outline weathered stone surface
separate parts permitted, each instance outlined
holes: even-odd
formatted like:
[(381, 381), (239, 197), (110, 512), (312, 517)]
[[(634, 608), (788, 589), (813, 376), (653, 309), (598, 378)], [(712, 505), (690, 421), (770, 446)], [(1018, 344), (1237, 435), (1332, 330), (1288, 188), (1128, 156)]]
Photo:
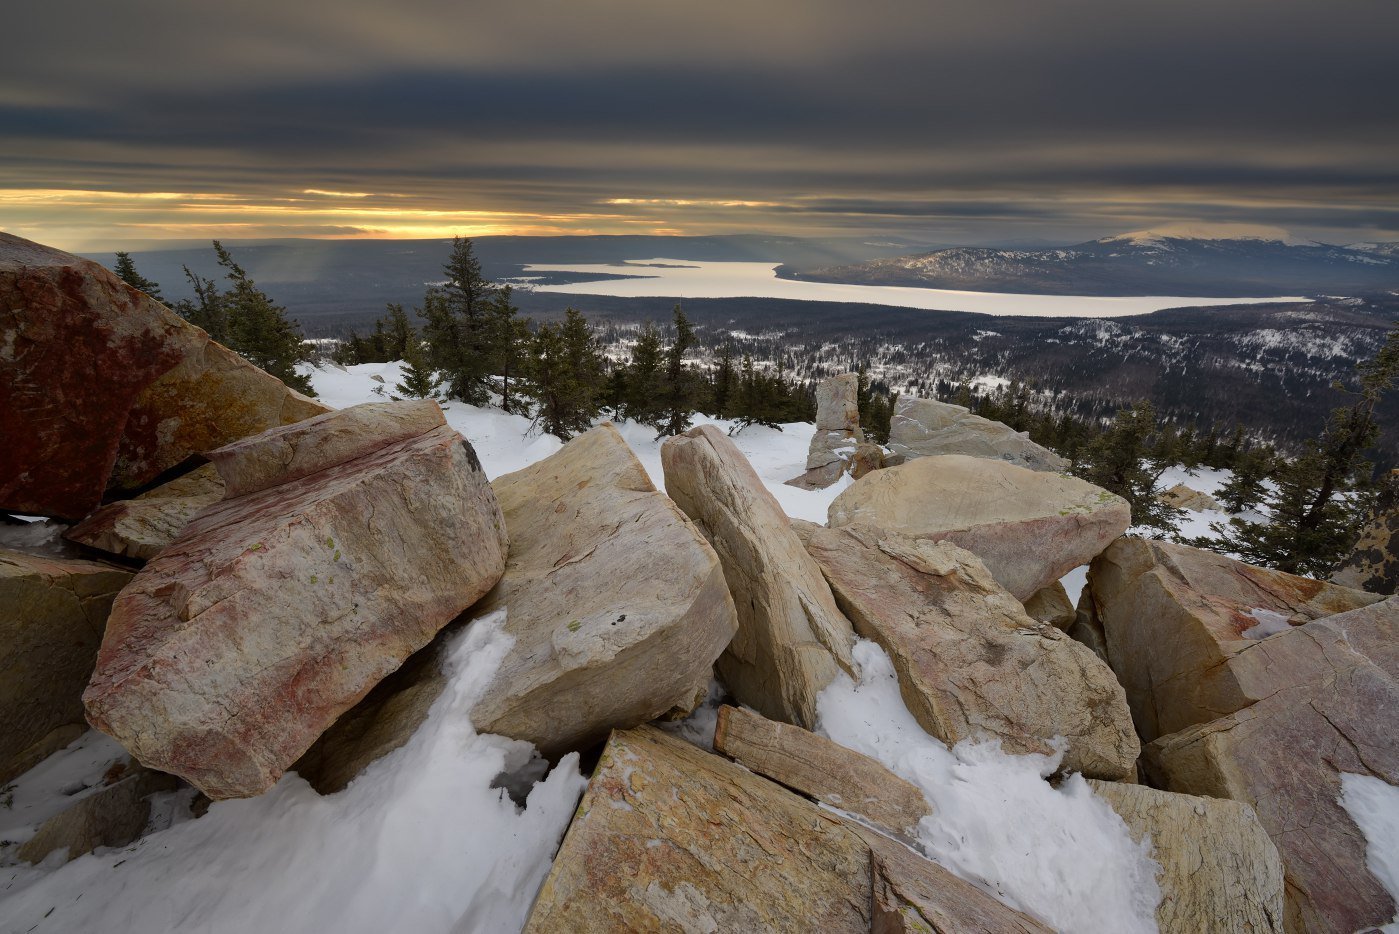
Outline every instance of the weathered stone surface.
[(1396, 902), (1366, 867), (1366, 838), (1339, 803), (1342, 773), (1369, 775), (1399, 786), (1399, 748), (1393, 725), (1399, 717), (1399, 605), (1393, 600), (1299, 626), (1265, 640), (1281, 659), (1315, 658), (1315, 677), (1298, 681), (1296, 670), (1284, 663), (1277, 668), (1272, 691), (1254, 704), (1223, 717), (1155, 740), (1144, 749), (1145, 770), (1155, 784), (1180, 792), (1230, 798), (1252, 806), (1281, 855), (1286, 873), (1287, 931), (1350, 932), (1378, 928), (1396, 916)]
[(884, 451), (879, 445), (871, 442), (864, 442), (857, 445), (849, 460), (848, 471), (853, 479), (857, 479), (884, 466)]
[(1096, 777), (1119, 779), (1132, 774), (1140, 750), (1123, 693), (1108, 667), (1090, 651), (1054, 627), (1029, 618), (1021, 604), (996, 583), (979, 559), (953, 543), (921, 540), (857, 524), (837, 529), (811, 528), (807, 547), (830, 582), (839, 605), (861, 635), (879, 643), (893, 661), (905, 703), (923, 728), (950, 745), (967, 738), (996, 737), (1009, 753), (1052, 753), (1056, 736), (1068, 741), (1062, 767)]
[(1093, 790), (1123, 818), (1135, 842), (1150, 837), (1153, 857), (1161, 867), (1157, 880), (1162, 895), (1156, 913), (1160, 934), (1197, 934), (1202, 931), (1282, 933), (1284, 912), (1283, 868), (1278, 852), (1250, 806), (1233, 801), (1174, 793), (1141, 786), (1089, 780)]
[(493, 481), (512, 541), (504, 578), (483, 603), (480, 610), (507, 609), (505, 629), (517, 641), (471, 716), (477, 729), (532, 741), (548, 756), (603, 741), (611, 729), (632, 727), (694, 702), (711, 680), (714, 662), (733, 638), (739, 623), (717, 554), (683, 512), (652, 484), (642, 465), (613, 426), (604, 424), (573, 440), (550, 458)]
[(1125, 688), (1139, 733), (1147, 740), (1231, 713), (1271, 694), (1275, 689), (1274, 670), (1286, 669), (1294, 681), (1310, 677), (1319, 657), (1297, 641), (1278, 642), (1264, 637), (1272, 631), (1376, 602), (1382, 597), (1276, 571), (1250, 566), (1209, 551), (1128, 536), (1118, 540), (1092, 563), (1085, 592), (1092, 605), (1091, 615), (1101, 629), (1109, 662)]
[(263, 429), (325, 410), (220, 346), (149, 297), (129, 287), (95, 263), (0, 232), (0, 435), (9, 441), (0, 452), (0, 510), (79, 520), (100, 504), (105, 489), (138, 487), (195, 453)]
[(909, 838), (915, 838), (920, 820), (932, 812), (921, 790), (893, 773), (877, 761), (799, 727), (770, 720), (745, 709), (723, 705), (719, 710), (713, 748), (754, 772), (767, 777), (810, 798), (855, 815), (891, 832)]
[(897, 531), (914, 538), (952, 542), (981, 557), (997, 581), (1022, 601), (1097, 555), (1129, 527), (1130, 509), (1124, 500), (1080, 479), (1022, 468), (1009, 463), (959, 455), (920, 458), (866, 475), (841, 493), (828, 509), (830, 527), (862, 523)]
[(1073, 624), (1076, 618), (1076, 610), (1061, 582), (1056, 582), (1038, 591), (1024, 602), (1025, 611), (1033, 619), (1039, 622), (1048, 624), (1066, 632)]
[(804, 474), (787, 482), (791, 485), (809, 489), (822, 489), (830, 486), (846, 472), (859, 444), (864, 442), (858, 408), (858, 374), (847, 373), (823, 380), (816, 388), (817, 409), (815, 429), (810, 445)]
[(63, 747), (86, 730), (81, 695), (92, 671), (113, 598), (131, 580), (132, 572), (97, 562), (28, 555), (12, 551), (0, 551), (0, 786), (29, 769), (51, 753)]
[(898, 399), (890, 424), (889, 450), (904, 461), (922, 457), (956, 454), (1000, 460), (1033, 470), (1050, 472), (1068, 470), (1069, 462), (1053, 452), (1029, 440), (1027, 433), (1017, 432), (1003, 424), (973, 414), (966, 408), (930, 399), (903, 396)]
[(901, 845), (837, 816), (736, 765), (648, 726), (613, 735), (526, 923), (525, 932), (699, 931), (870, 932), (876, 910), (911, 917), (918, 913), (951, 919), (942, 930), (998, 932), (1046, 930)]
[(720, 430), (706, 424), (670, 439), (660, 448), (667, 492), (698, 527), (717, 552), (738, 612), (739, 630), (717, 665), (720, 676), (735, 698), (771, 718), (813, 728), (816, 720), (816, 697), (841, 669), (850, 670), (854, 635), (849, 622), (842, 616), (818, 567), (807, 554), (785, 514), (736, 446)]
[(66, 849), (66, 860), (70, 861), (101, 847), (118, 847), (127, 845), (139, 837), (150, 819), (150, 796), (158, 792), (175, 790), (179, 782), (172, 776), (149, 770), (136, 765), (128, 768), (109, 785), (78, 800), (71, 806), (43, 823), (31, 838), (20, 847), (16, 855), (23, 860), (36, 864), (56, 850)]
[(1209, 510), (1221, 510), (1222, 506), (1218, 501), (1208, 494), (1194, 489), (1182, 483), (1174, 486), (1158, 494), (1158, 499), (1165, 504), (1174, 508), (1197, 512)]
[[(356, 407), (398, 413), (403, 423), (436, 425), (422, 434), (384, 443), (365, 435), (357, 446), (325, 440), (338, 435), (342, 419), (361, 425), (366, 412), (332, 413), (295, 425), (297, 436), (273, 431), (264, 449), (249, 439), (234, 452), (212, 452), (216, 464), (233, 466), (224, 481), (258, 475), (269, 485), (226, 499), (203, 512), (131, 582), (116, 601), (85, 701), (90, 723), (121, 741), (143, 764), (184, 777), (213, 799), (244, 796), (264, 791), (343, 712), (493, 586), (503, 570), (507, 538), (499, 508), (470, 446), (444, 422), (435, 402), (408, 402)], [(286, 481), (253, 463), (270, 464), (292, 451), (324, 451), (333, 447), (347, 459), (299, 477), (300, 458), (284, 461), (294, 477)]]
[(171, 543), (179, 533), (199, 512), (224, 498), (224, 484), (214, 466), (207, 464), (132, 499), (119, 501), (103, 506), (82, 522), (67, 530), (64, 535), (68, 540), (117, 555), (142, 560), (149, 560)]
[(1342, 562), (1332, 580), (1338, 584), (1379, 594), (1392, 595), (1399, 591), (1399, 469), (1389, 475), (1377, 509), (1361, 532), (1351, 552)]

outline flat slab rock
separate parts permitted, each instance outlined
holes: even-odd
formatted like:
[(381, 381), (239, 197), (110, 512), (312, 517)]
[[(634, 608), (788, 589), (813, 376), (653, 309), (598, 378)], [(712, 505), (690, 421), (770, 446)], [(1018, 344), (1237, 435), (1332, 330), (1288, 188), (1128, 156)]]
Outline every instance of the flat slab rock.
[(444, 420), (435, 402), (403, 402), (361, 406), (314, 418), (210, 454), (232, 496), (205, 511), (139, 573), (116, 601), (84, 701), (91, 724), (114, 736), (146, 766), (182, 776), (213, 799), (254, 795), (268, 789), (333, 721), (495, 584), (503, 570), (507, 543), (503, 519), (472, 449)]
[(706, 424), (664, 442), (661, 454), (667, 492), (710, 542), (718, 556), (738, 613), (739, 630), (716, 666), (721, 679), (738, 700), (772, 718), (811, 728), (816, 723), (816, 697), (840, 670), (850, 671), (854, 632), (841, 613), (819, 568), (807, 553), (785, 513), (732, 441), (722, 431)]
[(224, 499), (225, 493), (224, 482), (213, 465), (207, 464), (132, 499), (114, 502), (102, 507), (64, 533), (64, 539), (119, 556), (140, 560), (149, 560), (170, 544), (200, 511)]
[(890, 422), (889, 448), (894, 457), (904, 460), (943, 455), (962, 455), (999, 460), (1034, 470), (1051, 472), (1067, 470), (1070, 464), (1067, 460), (1030, 440), (1027, 434), (1018, 432), (1003, 424), (974, 414), (964, 407), (929, 399), (901, 396), (896, 403)]
[(1307, 654), (1316, 659), (1315, 674), (1305, 681), (1293, 681), (1287, 668), (1278, 668), (1272, 692), (1252, 705), (1218, 719), (1155, 740), (1144, 749), (1145, 769), (1153, 783), (1174, 791), (1232, 799), (1251, 806), (1283, 858), (1286, 884), (1286, 930), (1291, 931), (1350, 932), (1379, 928), (1393, 919), (1399, 906), (1367, 866), (1366, 838), (1339, 802), (1345, 772), (1371, 776), (1399, 787), (1399, 745), (1393, 725), (1399, 721), (1399, 600), (1391, 600), (1299, 626), (1265, 640), (1284, 658)]
[(139, 487), (194, 454), (262, 430), (326, 411), (324, 406), (297, 393), (245, 361), (94, 262), (0, 232), (0, 435), (8, 440), (0, 452), (0, 510), (78, 520), (100, 505), (105, 490)]
[(739, 766), (648, 726), (613, 734), (524, 929), (528, 932), (694, 931), (859, 932), (927, 929), (893, 926), (898, 919), (949, 918), (953, 924), (938, 929), (974, 932), (1038, 932), (1047, 930), (894, 841), (842, 818)]
[(1101, 632), (1108, 659), (1125, 689), (1140, 734), (1148, 740), (1223, 716), (1269, 696), (1276, 689), (1277, 673), (1283, 671), (1289, 684), (1308, 680), (1318, 671), (1319, 655), (1293, 639), (1280, 643), (1268, 637), (1299, 624), (1377, 602), (1383, 597), (1277, 571), (1256, 567), (1201, 549), (1127, 536), (1115, 542), (1091, 564), (1085, 595), (1094, 626)]
[(843, 491), (828, 508), (828, 525), (833, 528), (858, 523), (889, 529), (916, 539), (953, 542), (980, 557), (999, 583), (1022, 601), (1063, 577), (1068, 571), (1088, 563), (1130, 526), (1130, 509), (1124, 500), (1078, 478), (1031, 470), (1004, 462), (960, 455), (921, 458), (868, 474)]
[(113, 599), (132, 578), (132, 572), (105, 563), (0, 550), (0, 787), (86, 731), (81, 697), (95, 662)]
[(1089, 780), (1094, 793), (1103, 798), (1125, 822), (1134, 841), (1150, 838), (1153, 859), (1162, 867), (1157, 879), (1162, 895), (1156, 914), (1160, 934), (1196, 934), (1203, 931), (1284, 932), (1284, 872), (1279, 854), (1250, 806), (1239, 802), (1163, 791), (1139, 785)]
[(968, 738), (999, 738), (1007, 752), (1053, 754), (1058, 737), (1068, 741), (1062, 767), (1094, 777), (1121, 779), (1133, 774), (1140, 748), (1123, 692), (1109, 668), (1088, 649), (1053, 626), (1030, 618), (1021, 604), (995, 581), (977, 556), (947, 541), (921, 540), (862, 524), (835, 529), (807, 526), (803, 530), (808, 549), (832, 586), (838, 603), (859, 634), (878, 643), (892, 659), (904, 701), (925, 731), (951, 745)]

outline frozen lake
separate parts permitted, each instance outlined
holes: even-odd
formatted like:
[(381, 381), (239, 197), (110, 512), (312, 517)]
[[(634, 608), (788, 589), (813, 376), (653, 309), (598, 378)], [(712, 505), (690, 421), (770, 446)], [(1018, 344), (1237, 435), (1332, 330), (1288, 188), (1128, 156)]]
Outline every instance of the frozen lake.
[(1002, 316), (1064, 317), (1113, 317), (1142, 314), (1173, 307), (1245, 304), (1286, 301), (1304, 302), (1308, 299), (1293, 297), (1261, 298), (1214, 298), (1155, 296), (1107, 297), (995, 293), (911, 287), (819, 283), (781, 279), (776, 276), (777, 263), (696, 261), (658, 258), (614, 264), (527, 264), (522, 280), (535, 273), (576, 273), (621, 275), (641, 277), (532, 287), (539, 292), (626, 297), (719, 298), (751, 297), (874, 304), (922, 309), (973, 312)]

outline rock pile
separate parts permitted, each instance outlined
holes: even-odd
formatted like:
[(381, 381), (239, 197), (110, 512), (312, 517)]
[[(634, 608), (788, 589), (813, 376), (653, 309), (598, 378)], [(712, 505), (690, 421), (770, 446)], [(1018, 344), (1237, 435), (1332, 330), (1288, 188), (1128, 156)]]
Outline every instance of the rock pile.
[(810, 444), (805, 473), (786, 483), (805, 489), (823, 489), (832, 485), (845, 473), (865, 473), (882, 465), (882, 456), (877, 445), (867, 444), (862, 430), (858, 405), (858, 374), (848, 373), (826, 379), (816, 386), (817, 404), (816, 429)]

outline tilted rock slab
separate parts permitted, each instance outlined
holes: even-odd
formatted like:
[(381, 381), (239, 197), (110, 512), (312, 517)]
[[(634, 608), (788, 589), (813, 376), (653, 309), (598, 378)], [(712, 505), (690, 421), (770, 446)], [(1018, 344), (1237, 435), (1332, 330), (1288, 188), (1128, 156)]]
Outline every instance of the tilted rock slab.
[(1292, 682), (1310, 679), (1320, 655), (1295, 640), (1279, 642), (1267, 637), (1290, 626), (1374, 603), (1383, 597), (1244, 563), (1217, 554), (1181, 545), (1127, 536), (1117, 540), (1092, 563), (1085, 592), (1093, 624), (1101, 632), (1109, 662), (1124, 686), (1139, 732), (1147, 740), (1231, 713), (1270, 695), (1276, 688), (1276, 671), (1286, 669)]
[(997, 581), (1019, 600), (1026, 600), (1073, 569), (1089, 562), (1130, 526), (1130, 509), (1123, 499), (1077, 478), (1030, 470), (1009, 463), (959, 455), (921, 458), (872, 473), (858, 480), (835, 499), (828, 510), (829, 525), (834, 528), (859, 522), (891, 530), (919, 539), (951, 541), (981, 558)]
[(91, 675), (113, 600), (132, 577), (131, 571), (98, 562), (26, 554), (0, 549), (0, 787), (86, 732), (81, 694)]
[(0, 510), (80, 520), (100, 504), (105, 490), (138, 488), (195, 454), (266, 429), (328, 411), (324, 406), (292, 390), (228, 350), (148, 296), (132, 288), (94, 262), (0, 232), (0, 434), (7, 442), (0, 450)]
[(1068, 470), (1069, 461), (1029, 439), (1027, 433), (1017, 432), (1008, 426), (971, 413), (967, 408), (930, 399), (902, 396), (897, 401), (890, 422), (889, 450), (894, 457), (904, 461), (923, 457), (955, 454), (1000, 460), (1033, 470), (1053, 472)]
[(1399, 601), (1392, 600), (1303, 625), (1269, 638), (1281, 659), (1313, 657), (1314, 677), (1297, 681), (1297, 670), (1279, 666), (1271, 693), (1252, 705), (1214, 721), (1158, 738), (1144, 749), (1145, 770), (1154, 783), (1174, 791), (1233, 799), (1252, 806), (1283, 859), (1286, 884), (1286, 930), (1349, 933), (1381, 927), (1393, 919), (1399, 906), (1367, 866), (1366, 839), (1339, 802), (1342, 773), (1368, 775), (1399, 786), (1399, 742), (1394, 727), (1399, 718)]
[(749, 710), (725, 705), (719, 708), (713, 748), (752, 771), (819, 802), (855, 815), (890, 833), (906, 838), (916, 838), (919, 822), (933, 813), (921, 790), (871, 758), (797, 726), (769, 720)]
[(526, 924), (528, 934), (630, 931), (723, 931), (822, 932), (826, 934), (901, 930), (890, 925), (898, 916), (952, 919), (940, 929), (962, 932), (1041, 932), (1047, 929), (896, 842), (848, 821), (724, 759), (648, 726), (612, 735)]
[(1076, 608), (1069, 599), (1067, 592), (1061, 582), (1056, 582), (1038, 591), (1023, 603), (1027, 614), (1037, 621), (1051, 625), (1066, 632), (1073, 624), (1076, 618)]
[(138, 839), (146, 828), (150, 819), (152, 794), (177, 790), (179, 783), (175, 777), (132, 764), (110, 778), (104, 787), (78, 798), (74, 803), (39, 826), (32, 837), (19, 847), (15, 855), (30, 863), (41, 863), (56, 850), (64, 850), (64, 861), (71, 861), (100, 847), (122, 847)]
[(63, 534), (65, 539), (96, 549), (137, 560), (149, 560), (170, 544), (198, 513), (223, 499), (225, 494), (224, 484), (213, 464), (207, 464), (130, 500), (121, 500), (102, 507)]
[(1150, 838), (1153, 859), (1162, 867), (1157, 879), (1162, 894), (1156, 913), (1160, 934), (1197, 934), (1204, 931), (1250, 932), (1283, 934), (1284, 880), (1281, 858), (1251, 807), (1239, 802), (1163, 791), (1143, 786), (1089, 780), (1094, 793), (1103, 798), (1125, 822), (1134, 841)]
[(667, 492), (703, 533), (717, 552), (738, 613), (739, 631), (718, 662), (718, 674), (735, 698), (769, 717), (809, 728), (816, 724), (816, 697), (842, 669), (850, 671), (854, 634), (849, 622), (840, 612), (819, 568), (807, 553), (779, 505), (733, 442), (714, 426), (703, 425), (668, 440), (660, 448)]
[(1001, 587), (973, 554), (951, 543), (919, 540), (869, 526), (857, 525), (838, 529), (810, 528), (806, 546), (830, 582), (839, 604), (859, 634), (878, 643), (893, 660), (903, 700), (925, 731), (951, 745), (965, 739), (998, 738), (1007, 752), (1053, 754), (1056, 736), (1068, 740), (1062, 767), (1094, 777), (1120, 779), (1133, 774), (1140, 749), (1123, 692), (1109, 668), (1089, 650), (1053, 626), (1032, 620), (1019, 602)]
[(446, 424), (434, 401), (364, 405), (274, 430), (210, 453), (230, 496), (201, 514), (131, 582), (116, 601), (85, 701), (90, 722), (117, 739), (145, 765), (183, 777), (214, 799), (255, 795), (269, 788), (333, 721), (495, 584), (504, 568), (507, 539), (499, 508), (470, 445)]
[[(823, 380), (815, 389), (817, 405), (815, 431), (810, 442), (805, 474), (786, 482), (803, 489), (823, 489), (833, 484), (850, 468), (852, 458), (865, 439), (860, 423), (858, 404), (858, 374), (846, 373)], [(867, 462), (870, 456), (867, 452), (864, 457)]]

